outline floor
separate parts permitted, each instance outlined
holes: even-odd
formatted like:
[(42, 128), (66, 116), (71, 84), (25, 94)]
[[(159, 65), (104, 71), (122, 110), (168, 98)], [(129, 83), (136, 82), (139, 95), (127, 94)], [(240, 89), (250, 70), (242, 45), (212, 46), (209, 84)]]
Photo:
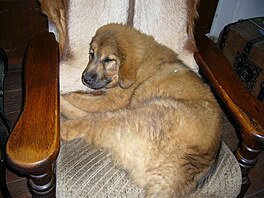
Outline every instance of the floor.
[[(21, 66), (17, 65), (10, 65), (6, 79), (5, 96), (5, 109), (8, 117), (13, 125), (14, 125), (19, 116), (22, 105), (22, 87)], [(259, 158), (259, 160), (256, 166), (250, 173), (251, 182), (252, 184), (247, 193), (245, 197), (250, 198), (264, 198), (264, 153), (262, 153)], [(7, 171), (7, 181), (10, 192), (13, 198), (27, 198), (31, 196), (27, 189), (27, 184), (26, 179), (22, 176), (10, 171)], [(223, 126), (224, 132), (223, 136), (224, 140), (231, 150), (235, 149), (238, 142), (234, 128), (227, 117), (224, 117), (223, 122)]]

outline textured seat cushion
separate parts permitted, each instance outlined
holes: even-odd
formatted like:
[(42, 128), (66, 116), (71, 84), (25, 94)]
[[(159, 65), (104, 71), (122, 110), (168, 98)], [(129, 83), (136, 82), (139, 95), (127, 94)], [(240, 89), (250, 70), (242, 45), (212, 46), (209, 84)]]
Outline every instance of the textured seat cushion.
[[(88, 198), (97, 197), (144, 197), (144, 190), (139, 188), (130, 182), (128, 177), (125, 172), (114, 165), (111, 161), (110, 155), (105, 151), (101, 151), (87, 144), (82, 139), (77, 139), (72, 141), (62, 143), (59, 157), (58, 157), (56, 170), (57, 174), (57, 197), (61, 198), (74, 197), (90, 197)], [(210, 176), (190, 197), (218, 197), (229, 198), (236, 197), (240, 191), (241, 181), (241, 174), (239, 166), (234, 156), (227, 146), (223, 142), (218, 160)]]

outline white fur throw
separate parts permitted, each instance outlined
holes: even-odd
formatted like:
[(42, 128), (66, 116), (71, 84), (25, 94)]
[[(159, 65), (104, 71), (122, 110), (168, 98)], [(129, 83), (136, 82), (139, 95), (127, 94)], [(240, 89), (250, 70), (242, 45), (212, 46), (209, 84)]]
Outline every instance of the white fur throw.
[(187, 50), (185, 47), (187, 40), (188, 40), (187, 29), (188, 18), (187, 13), (188, 8), (187, 3), (188, 0), (160, 0), (156, 1), (150, 0), (136, 0), (135, 8), (134, 27), (140, 30), (145, 33), (153, 36), (158, 42), (163, 44), (174, 50), (175, 52), (179, 54), (179, 58), (183, 60), (184, 63), (197, 73), (198, 67), (193, 57), (193, 53)]
[[(110, 0), (97, 1), (93, 0), (68, 0), (65, 4), (67, 5), (66, 16), (67, 36), (64, 49), (60, 63), (60, 93), (65, 93), (75, 91), (87, 90), (88, 88), (83, 85), (81, 81), (81, 75), (88, 62), (89, 43), (96, 30), (101, 26), (110, 22), (114, 22), (126, 24), (128, 15), (129, 4), (129, 0), (116, 1)], [(189, 0), (155, 0), (135, 0), (133, 24), (135, 28), (139, 29), (143, 32), (152, 36), (159, 42), (166, 45), (171, 48), (176, 52), (186, 65), (196, 72), (199, 71), (193, 57), (193, 53), (186, 48), (188, 38), (187, 29), (188, 18), (187, 9)]]

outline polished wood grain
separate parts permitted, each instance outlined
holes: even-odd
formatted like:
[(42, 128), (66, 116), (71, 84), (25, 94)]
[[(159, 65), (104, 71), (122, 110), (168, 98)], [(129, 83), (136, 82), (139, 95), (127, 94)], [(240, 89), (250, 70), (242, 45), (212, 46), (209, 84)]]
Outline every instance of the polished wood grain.
[(25, 82), (25, 101), (21, 115), (10, 136), (7, 145), (7, 158), (10, 165), (15, 169), (24, 174), (30, 175), (29, 185), (33, 188), (30, 190), (37, 194), (41, 191), (45, 193), (55, 186), (55, 181), (53, 171), (53, 165), (58, 155), (60, 143), (59, 124), (59, 71), (58, 67), (59, 55), (58, 46), (53, 34), (49, 33), (42, 33), (34, 36), (27, 49), (24, 62)]
[(235, 152), (235, 155), (240, 165), (242, 173), (242, 188), (239, 197), (243, 197), (247, 191), (250, 185), (249, 172), (254, 167), (258, 160), (258, 156), (264, 149), (264, 105), (253, 96), (245, 87), (238, 76), (235, 72), (230, 64), (215, 44), (205, 36), (201, 34), (196, 34), (195, 36), (198, 52), (196, 52), (194, 57), (202, 72), (210, 82), (220, 98), (231, 113), (239, 127), (239, 133), (242, 138), (240, 142), (239, 146)]
[[(205, 36), (201, 34), (196, 35), (196, 43), (199, 50), (200, 51), (195, 54), (195, 58), (200, 68), (212, 82), (215, 88), (219, 91), (220, 95), (225, 102), (231, 105), (233, 110), (240, 114), (244, 114), (243, 111), (250, 117), (254, 119), (258, 123), (263, 130), (264, 126), (264, 107), (263, 103), (256, 99), (246, 88), (238, 76), (234, 71), (227, 59), (224, 57), (216, 45), (209, 39)], [(256, 133), (260, 133), (263, 137), (264, 134), (262, 129)], [(246, 119), (242, 118), (240, 119)]]
[(32, 41), (27, 51), (25, 62), (25, 100), (24, 109), (21, 116), (12, 133), (7, 144), (7, 152), (9, 161), (13, 167), (18, 169), (23, 172), (31, 173), (33, 167), (41, 170), (45, 169), (45, 162), (55, 159), (58, 154), (59, 148), (59, 113), (58, 68), (58, 50), (57, 45), (52, 34), (38, 34)]

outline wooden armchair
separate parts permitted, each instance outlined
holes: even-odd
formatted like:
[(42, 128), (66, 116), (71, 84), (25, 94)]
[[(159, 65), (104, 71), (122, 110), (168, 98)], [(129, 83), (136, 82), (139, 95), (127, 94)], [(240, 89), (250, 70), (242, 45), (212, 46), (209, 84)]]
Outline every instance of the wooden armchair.
[[(8, 162), (12, 167), (29, 176), (29, 187), (34, 197), (54, 197), (55, 193), (59, 197), (87, 197), (93, 190), (98, 196), (99, 191), (95, 183), (105, 187), (109, 194), (123, 191), (129, 198), (129, 193), (140, 196), (145, 195), (142, 190), (130, 184), (123, 171), (113, 166), (105, 153), (94, 149), (86, 145), (80, 140), (76, 140), (60, 145), (59, 130), (60, 123), (59, 102), (59, 59), (58, 46), (52, 34), (40, 34), (33, 38), (27, 50), (24, 63), (25, 67), (25, 102), (23, 111), (7, 143), (6, 149)], [(247, 92), (226, 60), (214, 44), (204, 36), (195, 35), (198, 50), (195, 54), (195, 58), (201, 70), (206, 76), (225, 105), (232, 113), (240, 126), (243, 139), (236, 153), (238, 163), (231, 152), (223, 142), (219, 158), (216, 166), (216, 170), (208, 180), (199, 190), (198, 194), (203, 197), (213, 194), (218, 197), (235, 197), (240, 190), (241, 182), (241, 173), (238, 162), (241, 166), (243, 178), (243, 187), (240, 196), (245, 193), (249, 184), (248, 173), (256, 162), (257, 155), (263, 150), (263, 104), (259, 102)], [(106, 167), (106, 172), (100, 172), (96, 169), (100, 163)], [(95, 175), (99, 175), (96, 181), (90, 179)], [(113, 174), (107, 178), (105, 176), (112, 170)], [(122, 189), (117, 187), (122, 180)], [(138, 25), (136, 20), (133, 25)], [(242, 97), (237, 95), (242, 93)]]
[(205, 36), (196, 34), (195, 37), (196, 43), (198, 50), (194, 55), (196, 61), (199, 67), (202, 72), (210, 82), (219, 97), (223, 102), (232, 115), (239, 126), (239, 132), (242, 138), (239, 146), (235, 152), (235, 155), (240, 165), (242, 173), (242, 184), (243, 184), (240, 195), (241, 198), (246, 192), (250, 185), (250, 180), (248, 176), (250, 169), (254, 167), (257, 161), (259, 155), (264, 149), (264, 104), (255, 98), (246, 88), (225, 57), (221, 53), (217, 46), (209, 39)]
[[(33, 38), (27, 50), (24, 63), (25, 67), (25, 103), (22, 114), (13, 131), (7, 143), (7, 155), (9, 164), (14, 168), (29, 176), (29, 188), (35, 197), (42, 196), (55, 196), (55, 182), (54, 165), (60, 149), (59, 130), (59, 97), (58, 85), (59, 87), (58, 74), (59, 70), (58, 63), (58, 47), (53, 34), (40, 34)], [(223, 56), (215, 44), (203, 35), (196, 35), (196, 41), (198, 50), (195, 54), (195, 58), (201, 69), (213, 86), (220, 97), (234, 116), (241, 128), (241, 132), (243, 139), (240, 146), (236, 152), (236, 156), (242, 169), (243, 185), (241, 196), (245, 193), (249, 185), (248, 171), (253, 167), (256, 162), (257, 156), (263, 149), (263, 137), (262, 120), (263, 105), (249, 94), (243, 86), (227, 61)], [(238, 93), (242, 93), (247, 103), (241, 103)], [(249, 111), (251, 116), (256, 116), (256, 120), (252, 121), (244, 111)], [(241, 105), (248, 104), (243, 112)]]

